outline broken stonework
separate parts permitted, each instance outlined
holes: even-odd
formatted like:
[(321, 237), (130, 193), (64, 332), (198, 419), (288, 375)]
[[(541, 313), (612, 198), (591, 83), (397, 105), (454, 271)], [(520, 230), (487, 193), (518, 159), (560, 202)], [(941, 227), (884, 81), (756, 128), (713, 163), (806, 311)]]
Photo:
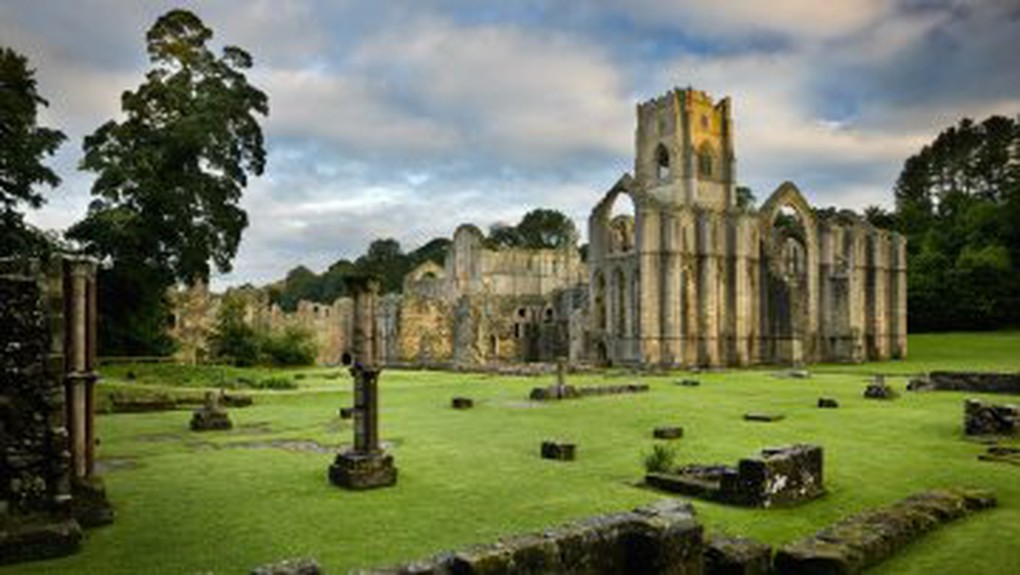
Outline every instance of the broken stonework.
[(702, 527), (696, 520), (692, 506), (676, 501), (665, 501), (628, 512), (599, 516), (559, 526), (537, 533), (507, 537), (493, 543), (439, 554), (427, 559), (383, 569), (362, 571), (362, 575), (460, 573), (467, 574), (498, 573), (508, 575), (543, 573), (574, 575), (588, 574), (625, 575), (698, 575), (702, 573), (703, 552)]
[(964, 427), (966, 435), (1010, 435), (1016, 433), (1020, 427), (1020, 407), (1012, 405), (998, 405), (986, 403), (976, 399), (967, 399), (964, 405)]
[(942, 524), (967, 515), (971, 512), (996, 506), (994, 494), (985, 491), (937, 490), (914, 495), (889, 506), (864, 512), (841, 521), (820, 531), (811, 537), (785, 546), (776, 553), (773, 566), (778, 574), (857, 574), (883, 561), (924, 534), (937, 528)]
[(540, 453), (542, 458), (565, 461), (574, 461), (576, 453), (576, 444), (556, 441), (542, 441)]
[(354, 407), (343, 407), (339, 409), (339, 415), (341, 419), (352, 419), (354, 414)]
[(772, 550), (769, 545), (745, 538), (711, 534), (706, 538), (704, 555), (706, 575), (766, 575), (770, 573), (771, 566)]
[(889, 386), (885, 381), (885, 377), (881, 375), (876, 375), (871, 383), (868, 384), (863, 395), (865, 398), (874, 399), (890, 400), (898, 397), (898, 393)]
[(785, 419), (785, 415), (778, 413), (751, 412), (744, 415), (743, 419), (747, 421), (764, 422), (776, 422)]
[(200, 408), (194, 411), (190, 424), (191, 431), (199, 431), (228, 430), (232, 428), (232, 423), (227, 412), (222, 406), (220, 394), (216, 392), (208, 392), (206, 395), (205, 404)]
[(924, 377), (913, 378), (908, 385), (908, 390), (915, 391), (964, 391), (978, 393), (998, 393), (1020, 395), (1020, 373), (968, 372), (932, 372)]
[(761, 450), (761, 458), (740, 460), (736, 468), (723, 465), (687, 465), (670, 472), (654, 472), (646, 475), (646, 483), (660, 489), (734, 505), (765, 507), (793, 505), (824, 495), (823, 476), (823, 453), (821, 447), (810, 445), (794, 445), (787, 447)]
[(839, 406), (838, 401), (833, 398), (819, 398), (817, 402), (817, 408), (838, 408)]
[(661, 427), (656, 427), (653, 431), (653, 437), (657, 439), (678, 439), (683, 437), (683, 427), (679, 426), (663, 426)]
[(322, 571), (318, 563), (315, 559), (303, 558), (287, 560), (274, 564), (257, 567), (251, 571), (251, 575), (319, 575)]
[(451, 402), (452, 408), (461, 410), (465, 409), (469, 409), (473, 407), (473, 401), (471, 398), (463, 397), (454, 397)]
[(1020, 447), (990, 446), (985, 453), (978, 456), (979, 460), (1014, 464), (1015, 465), (1020, 465)]

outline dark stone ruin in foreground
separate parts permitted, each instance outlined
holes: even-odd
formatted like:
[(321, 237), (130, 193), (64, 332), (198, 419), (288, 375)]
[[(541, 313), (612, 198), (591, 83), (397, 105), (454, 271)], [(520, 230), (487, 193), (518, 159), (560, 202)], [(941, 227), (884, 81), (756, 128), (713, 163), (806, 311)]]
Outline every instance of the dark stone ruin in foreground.
[(679, 426), (660, 426), (653, 429), (653, 437), (656, 439), (671, 440), (683, 438), (683, 427)]
[(1020, 395), (1020, 373), (970, 372), (935, 371), (924, 377), (913, 378), (908, 385), (908, 389), (912, 391), (963, 391), (977, 393), (995, 393)]
[(1020, 447), (996, 446), (988, 446), (986, 453), (978, 455), (978, 460), (1005, 463), (1009, 463), (1015, 465), (1020, 465)]
[(451, 408), (460, 410), (469, 409), (473, 408), (474, 404), (473, 400), (471, 398), (463, 397), (454, 397), (451, 401)]
[(976, 399), (967, 399), (964, 405), (964, 430), (967, 435), (1011, 435), (1016, 433), (1020, 427), (1020, 407), (1012, 405), (999, 405), (987, 403)]
[(743, 417), (744, 421), (761, 422), (777, 422), (785, 419), (785, 415), (780, 413), (760, 412), (748, 412)]
[(666, 473), (654, 472), (646, 475), (646, 483), (654, 487), (668, 491), (734, 505), (764, 507), (793, 505), (824, 495), (822, 447), (810, 445), (794, 445), (781, 448), (762, 450), (760, 458), (740, 460), (736, 467), (721, 465), (688, 465)]
[(397, 482), (397, 472), (393, 457), (383, 449), (379, 441), (378, 422), (378, 380), (381, 370), (377, 366), (378, 348), (377, 325), (377, 297), (379, 286), (377, 281), (364, 277), (349, 277), (348, 286), (354, 297), (354, 323), (352, 352), (344, 354), (344, 363), (350, 365), (350, 372), (354, 380), (354, 407), (353, 412), (354, 448), (338, 453), (328, 472), (329, 480), (335, 485), (354, 490), (360, 490), (391, 486)]
[(876, 375), (871, 383), (868, 384), (863, 395), (866, 398), (871, 399), (890, 400), (898, 397), (898, 393), (890, 386), (886, 383), (884, 375)]
[(222, 396), (217, 392), (211, 391), (206, 393), (204, 405), (200, 408), (194, 411), (190, 424), (191, 431), (205, 431), (228, 430), (232, 429), (232, 423), (226, 410), (223, 405)]
[(495, 574), (553, 573), (571, 575), (591, 574), (622, 575), (640, 574), (659, 575), (698, 575), (703, 573), (703, 529), (694, 516), (693, 508), (688, 504), (672, 501), (666, 501), (631, 511), (599, 516), (559, 526), (537, 533), (507, 537), (497, 542), (439, 554), (427, 559), (389, 568), (360, 572), (373, 575), (424, 573)]
[(826, 408), (831, 409), (838, 408), (839, 404), (837, 400), (833, 398), (819, 398), (817, 402), (817, 408)]
[(95, 427), (96, 337), (95, 262), (82, 258), (56, 257), (47, 262), (0, 261), (0, 395), (0, 437), (4, 444), (0, 461), (0, 563), (64, 556), (78, 551), (82, 537), (81, 528), (110, 523), (113, 515), (100, 480), (95, 475)]
[(766, 575), (771, 573), (772, 548), (768, 545), (751, 539), (715, 534), (711, 534), (706, 538), (704, 554), (704, 573), (711, 575)]
[(889, 506), (867, 511), (843, 520), (820, 531), (811, 537), (785, 546), (778, 550), (774, 559), (775, 572), (786, 574), (857, 574), (890, 557), (916, 539), (943, 524), (976, 511), (996, 506), (996, 499), (991, 493), (979, 491), (945, 490), (924, 492), (907, 498)]
[(576, 456), (576, 444), (559, 441), (543, 441), (540, 450), (540, 454), (543, 459), (548, 459), (564, 461), (573, 461)]

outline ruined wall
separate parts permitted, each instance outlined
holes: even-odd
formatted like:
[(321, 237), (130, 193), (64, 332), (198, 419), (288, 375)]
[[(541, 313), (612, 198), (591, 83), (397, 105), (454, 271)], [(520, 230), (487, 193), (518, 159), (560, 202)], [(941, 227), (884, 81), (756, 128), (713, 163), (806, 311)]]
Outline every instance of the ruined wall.
[[(701, 91), (678, 90), (638, 106), (635, 177), (624, 175), (594, 208), (589, 219), (590, 263), (589, 303), (590, 329), (589, 358), (606, 363), (661, 364), (680, 366), (705, 366), (879, 360), (906, 357), (906, 250), (903, 236), (873, 227), (859, 218), (845, 223), (820, 219), (794, 184), (784, 183), (756, 210), (736, 208), (733, 199), (735, 164), (729, 100), (715, 104)], [(612, 209), (618, 201), (634, 205), (633, 242), (620, 241), (626, 235)]]

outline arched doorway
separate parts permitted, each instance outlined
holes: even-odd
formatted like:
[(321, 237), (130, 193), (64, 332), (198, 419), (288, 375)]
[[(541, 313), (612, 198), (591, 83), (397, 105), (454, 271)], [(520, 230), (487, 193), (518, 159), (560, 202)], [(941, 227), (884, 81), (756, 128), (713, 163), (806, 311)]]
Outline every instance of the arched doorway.
[(772, 361), (785, 364), (801, 364), (805, 358), (804, 342), (808, 331), (809, 295), (808, 252), (807, 225), (801, 214), (790, 205), (783, 205), (773, 212), (768, 232), (764, 237), (765, 286), (768, 305), (766, 319), (767, 331), (771, 336), (770, 356)]

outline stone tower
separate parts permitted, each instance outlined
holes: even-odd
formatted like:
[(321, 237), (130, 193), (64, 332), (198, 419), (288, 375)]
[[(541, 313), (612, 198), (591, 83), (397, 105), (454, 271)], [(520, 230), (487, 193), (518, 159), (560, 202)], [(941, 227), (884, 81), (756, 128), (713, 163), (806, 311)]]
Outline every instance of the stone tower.
[(716, 104), (709, 95), (699, 90), (677, 88), (657, 98), (638, 104), (637, 116), (635, 172), (638, 185), (656, 199), (666, 204), (697, 206), (716, 211), (724, 211), (735, 206), (735, 163), (730, 99), (725, 97)]

